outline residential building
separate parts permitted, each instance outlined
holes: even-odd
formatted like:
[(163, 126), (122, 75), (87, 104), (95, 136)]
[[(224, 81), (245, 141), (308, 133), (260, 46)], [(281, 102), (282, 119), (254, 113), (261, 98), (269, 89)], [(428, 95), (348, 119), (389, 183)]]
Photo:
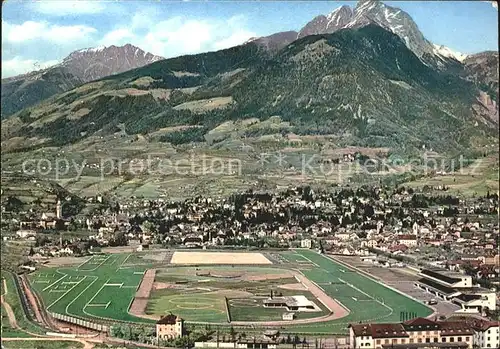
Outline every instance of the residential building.
[(26, 230), (22, 229), (24, 230), (18, 230), (16, 233), (17, 236), (21, 238), (27, 238), (31, 236), (36, 236), (37, 234), (35, 230)]
[(310, 239), (305, 239), (301, 240), (301, 248), (306, 248), (310, 249), (312, 246), (312, 240)]
[(408, 247), (416, 247), (417, 245), (417, 236), (415, 235), (400, 235), (398, 238), (398, 243), (402, 245), (404, 245)]
[(156, 326), (156, 335), (157, 339), (171, 339), (179, 337), (182, 337), (184, 330), (184, 320), (177, 316), (172, 314), (168, 314), (157, 321)]
[(474, 333), (473, 329), (465, 322), (438, 321), (422, 318), (417, 318), (401, 323), (369, 324), (349, 324), (350, 346), (355, 349), (404, 348), (473, 348)]
[(474, 344), (479, 348), (500, 348), (499, 333), (499, 321), (488, 321), (475, 319), (471, 322), (471, 326), (474, 331)]

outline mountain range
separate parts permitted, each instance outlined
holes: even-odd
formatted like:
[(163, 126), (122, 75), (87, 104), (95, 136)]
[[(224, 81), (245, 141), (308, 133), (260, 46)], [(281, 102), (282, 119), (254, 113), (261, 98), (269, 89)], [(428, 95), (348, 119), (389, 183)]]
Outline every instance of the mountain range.
[[(163, 60), (130, 45), (101, 49), (93, 49), (74, 52), (58, 66), (2, 81), (2, 110), (4, 106), (4, 85), (8, 86), (6, 94), (9, 119), (2, 120), (2, 151), (18, 151), (40, 146), (61, 146), (78, 143), (95, 136), (103, 137), (120, 133), (146, 135), (150, 140), (165, 141), (155, 137), (158, 131), (169, 127), (198, 126), (195, 130), (179, 132), (177, 142), (201, 141), (208, 131), (227, 121), (255, 118), (263, 120), (276, 115), (291, 126), (287, 130), (298, 135), (333, 134), (347, 144), (383, 147), (413, 151), (424, 146), (443, 152), (470, 148), (473, 141), (495, 135), (498, 119), (496, 104), (498, 97), (498, 53), (490, 52), (465, 56), (427, 41), (408, 13), (373, 0), (359, 2), (354, 9), (344, 6), (325, 16), (316, 17), (298, 32), (283, 32), (250, 40), (242, 45), (221, 51), (184, 56)], [(114, 58), (116, 63), (111, 66), (102, 64), (106, 57)], [(251, 136), (259, 136), (276, 131), (264, 129)]]
[[(336, 9), (328, 15), (319, 15), (306, 24), (296, 35), (296, 39), (311, 35), (322, 34), (330, 34), (342, 29), (363, 27), (369, 24), (374, 24), (382, 27), (390, 31), (399, 36), (414, 53), (426, 63), (441, 68), (450, 63), (450, 59), (458, 61), (463, 61), (467, 55), (455, 52), (448, 48), (442, 45), (436, 45), (427, 40), (409, 14), (398, 8), (392, 7), (376, 0), (362, 0), (353, 8), (346, 5), (340, 7)], [(278, 33), (271, 36), (255, 39), (259, 42), (272, 41), (275, 47), (283, 47), (289, 44), (291, 41), (288, 36), (277, 35), (283, 33)]]
[(60, 64), (44, 69), (8, 78), (2, 80), (1, 106), (3, 118), (22, 109), (36, 104), (41, 101), (54, 95), (66, 91), (90, 81), (99, 79), (104, 77), (147, 65), (164, 58), (146, 52), (135, 46), (128, 44), (123, 46), (113, 46), (84, 49), (73, 52), (65, 58)]

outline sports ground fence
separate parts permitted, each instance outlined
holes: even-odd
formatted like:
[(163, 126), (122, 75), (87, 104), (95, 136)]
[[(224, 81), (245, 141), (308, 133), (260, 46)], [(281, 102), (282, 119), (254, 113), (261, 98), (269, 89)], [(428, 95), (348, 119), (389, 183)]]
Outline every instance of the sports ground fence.
[(56, 313), (52, 312), (49, 312), (49, 315), (55, 319), (69, 323), (73, 324), (90, 329), (102, 332), (108, 332), (109, 330), (109, 326), (98, 323), (96, 323), (92, 321), (85, 320), (78, 318), (66, 315)]

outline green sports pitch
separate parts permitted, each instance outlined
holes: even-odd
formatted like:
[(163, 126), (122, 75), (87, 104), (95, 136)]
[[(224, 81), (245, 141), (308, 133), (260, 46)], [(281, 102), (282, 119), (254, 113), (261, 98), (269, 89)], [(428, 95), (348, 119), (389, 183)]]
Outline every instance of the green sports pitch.
[(110, 254), (108, 255), (97, 255), (92, 257), (85, 262), (75, 267), (57, 268), (45, 268), (31, 274), (29, 278), (31, 286), (41, 297), (47, 311), (82, 318), (93, 318), (134, 322), (148, 322), (148, 319), (138, 318), (128, 313), (129, 308), (148, 265), (129, 266), (125, 263), (131, 254)]
[[(51, 312), (83, 318), (112, 320), (142, 323), (151, 323), (155, 321), (133, 316), (128, 311), (144, 273), (150, 265), (146, 263), (132, 264), (126, 260), (136, 260), (137, 254), (107, 254), (94, 256), (78, 266), (59, 268), (43, 268), (29, 275), (31, 287), (40, 295), (47, 310)], [(279, 268), (298, 268), (311, 281), (317, 284), (328, 295), (339, 302), (351, 312), (345, 317), (327, 322), (290, 325), (286, 329), (300, 333), (346, 333), (347, 323), (369, 322), (400, 322), (400, 312), (413, 312), (420, 316), (429, 316), (433, 310), (420, 303), (348, 268), (327, 257), (310, 250), (280, 251), (274, 261), (279, 262)], [(194, 294), (173, 293), (172, 296), (176, 303), (194, 303)], [(215, 305), (211, 306), (222, 310), (213, 320), (204, 316), (197, 321), (220, 323), (226, 318), (224, 307)], [(164, 264), (170, 269), (179, 268), (171, 264)], [(252, 266), (252, 270), (266, 267)], [(203, 302), (211, 302), (208, 297)], [(183, 301), (183, 297), (190, 298)], [(200, 316), (205, 313), (199, 311)]]
[(322, 288), (327, 295), (338, 301), (350, 311), (348, 316), (330, 322), (297, 326), (298, 330), (305, 332), (318, 332), (345, 333), (348, 324), (362, 322), (399, 322), (401, 312), (413, 312), (422, 317), (432, 315), (432, 310), (418, 301), (412, 299), (338, 263), (327, 257), (310, 250), (298, 250), (294, 252), (307, 260), (314, 266), (302, 270), (305, 276)]

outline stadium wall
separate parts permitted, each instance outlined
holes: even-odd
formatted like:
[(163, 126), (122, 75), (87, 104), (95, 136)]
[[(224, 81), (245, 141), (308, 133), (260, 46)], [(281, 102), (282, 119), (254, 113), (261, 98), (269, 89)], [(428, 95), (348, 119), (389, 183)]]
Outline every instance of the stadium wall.
[(66, 315), (50, 312), (49, 315), (58, 320), (73, 324), (94, 330), (102, 332), (108, 332), (110, 328), (106, 325), (99, 324), (91, 321), (81, 319)]

